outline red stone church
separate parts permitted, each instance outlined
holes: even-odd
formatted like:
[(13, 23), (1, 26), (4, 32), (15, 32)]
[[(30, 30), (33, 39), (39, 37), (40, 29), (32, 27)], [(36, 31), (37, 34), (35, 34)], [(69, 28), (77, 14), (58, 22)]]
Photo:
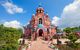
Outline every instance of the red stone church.
[(49, 17), (48, 14), (45, 13), (43, 7), (39, 7), (36, 9), (36, 13), (32, 15), (32, 17), (28, 25), (24, 27), (24, 34), (25, 38), (28, 38), (30, 35), (32, 40), (33, 40), (38, 37), (43, 37), (45, 39), (49, 38), (48, 37), (48, 35), (53, 36), (54, 36), (55, 33), (56, 35), (56, 27), (53, 25), (52, 25)]

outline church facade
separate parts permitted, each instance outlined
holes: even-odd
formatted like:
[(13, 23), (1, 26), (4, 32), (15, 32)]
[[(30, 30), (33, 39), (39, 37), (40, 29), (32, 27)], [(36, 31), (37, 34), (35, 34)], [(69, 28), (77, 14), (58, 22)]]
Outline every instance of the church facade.
[(32, 40), (36, 39), (36, 38), (41, 36), (42, 37), (45, 39), (49, 38), (48, 37), (48, 35), (53, 36), (54, 36), (55, 33), (56, 35), (56, 26), (52, 25), (49, 17), (48, 14), (45, 14), (43, 7), (39, 7), (36, 9), (36, 13), (32, 15), (32, 17), (28, 25), (24, 27), (24, 34), (25, 38), (29, 37), (30, 36)]

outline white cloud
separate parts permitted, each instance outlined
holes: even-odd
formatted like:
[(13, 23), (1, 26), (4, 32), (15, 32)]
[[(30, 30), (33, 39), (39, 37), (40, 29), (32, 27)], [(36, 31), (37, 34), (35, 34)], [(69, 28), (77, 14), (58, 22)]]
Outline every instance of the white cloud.
[(7, 2), (0, 4), (5, 8), (8, 13), (12, 14), (19, 13), (23, 13), (23, 8), (21, 8), (14, 4), (10, 2)]
[(80, 26), (80, 0), (74, 0), (73, 3), (68, 4), (70, 5), (65, 6), (61, 15), (61, 19), (59, 23), (60, 25), (60, 27), (65, 27), (63, 28), (67, 27), (71, 27)]
[(6, 27), (18, 28), (21, 28), (21, 26), (20, 22), (19, 22), (16, 20), (13, 21), (5, 22), (2, 24)]
[(58, 23), (60, 18), (56, 16), (54, 16), (51, 23), (56, 26), (58, 26)]

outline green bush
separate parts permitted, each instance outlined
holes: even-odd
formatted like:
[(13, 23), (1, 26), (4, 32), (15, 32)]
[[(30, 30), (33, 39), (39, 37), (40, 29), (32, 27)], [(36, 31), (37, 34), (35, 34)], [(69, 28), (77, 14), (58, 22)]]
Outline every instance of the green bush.
[(17, 50), (18, 46), (18, 40), (20, 37), (22, 33), (22, 30), (21, 29), (17, 29), (8, 27), (4, 27), (3, 25), (0, 25), (0, 50)]

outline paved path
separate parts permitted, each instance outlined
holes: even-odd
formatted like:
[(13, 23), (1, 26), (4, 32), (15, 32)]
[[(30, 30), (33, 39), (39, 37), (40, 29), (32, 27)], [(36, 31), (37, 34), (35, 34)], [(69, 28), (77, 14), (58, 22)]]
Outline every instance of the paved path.
[(38, 37), (37, 41), (33, 41), (31, 44), (31, 47), (27, 50), (52, 50), (51, 47), (50, 49), (46, 43), (48, 42), (42, 40), (39, 38)]

